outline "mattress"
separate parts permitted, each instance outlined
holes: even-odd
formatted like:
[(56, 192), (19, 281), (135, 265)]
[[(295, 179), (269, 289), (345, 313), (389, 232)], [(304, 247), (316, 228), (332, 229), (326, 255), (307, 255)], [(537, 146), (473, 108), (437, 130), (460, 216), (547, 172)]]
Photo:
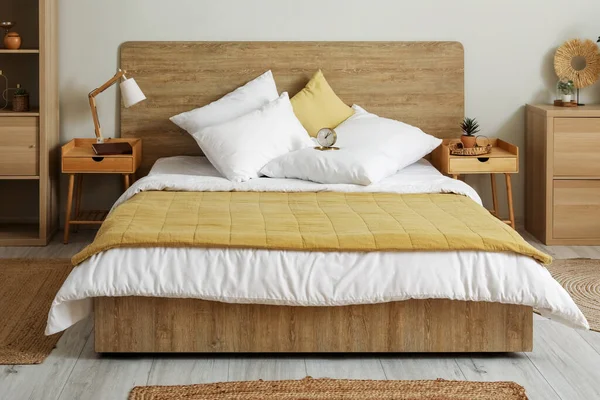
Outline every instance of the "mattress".
[[(510, 253), (464, 251), (424, 252), (318, 252), (239, 249), (165, 248), (124, 248), (108, 250), (94, 256), (73, 270), (56, 296), (49, 314), (46, 334), (52, 334), (63, 330), (92, 313), (92, 297), (117, 296), (143, 296), (203, 299), (222, 302), (305, 306), (333, 306), (433, 298), (472, 301), (485, 301), (534, 306), (545, 316), (573, 327), (588, 328), (587, 321), (568, 294), (551, 276), (545, 268), (531, 258)], [(463, 182), (444, 177), (427, 162), (423, 160), (374, 185), (326, 185), (297, 180), (260, 178), (243, 183), (233, 183), (221, 177), (205, 158), (199, 157), (174, 157), (157, 161), (149, 176), (138, 181), (117, 200), (115, 207), (141, 191), (153, 190), (200, 191), (320, 191), (422, 193), (454, 193), (468, 196), (481, 205), (476, 192)]]

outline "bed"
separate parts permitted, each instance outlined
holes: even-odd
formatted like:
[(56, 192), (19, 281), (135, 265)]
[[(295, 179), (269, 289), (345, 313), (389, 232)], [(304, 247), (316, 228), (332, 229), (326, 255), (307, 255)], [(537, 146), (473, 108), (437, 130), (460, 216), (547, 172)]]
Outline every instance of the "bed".
[[(53, 303), (46, 332), (50, 334), (67, 328), (94, 311), (96, 352), (506, 352), (533, 350), (533, 308), (567, 325), (586, 328), (587, 322), (568, 295), (532, 257), (505, 252), (459, 251), (437, 252), (327, 252), (232, 248), (113, 248), (90, 256), (70, 274)], [(395, 194), (446, 193), (480, 202), (478, 195), (466, 184), (440, 175), (425, 159), (368, 188), (354, 185), (322, 185), (299, 180), (259, 178), (239, 185), (223, 179), (200, 154), (195, 141), (169, 124), (168, 116), (212, 101), (265, 70), (272, 67), (280, 90), (298, 91), (313, 71), (322, 67), (346, 103), (362, 103), (378, 114), (412, 123), (441, 138), (458, 136), (456, 123), (464, 114), (463, 46), (453, 42), (268, 42), (172, 43), (140, 42), (123, 44), (120, 65), (134, 75), (149, 97), (142, 107), (121, 110), (121, 136), (144, 138), (143, 174), (151, 173), (134, 184), (116, 203), (115, 208), (139, 198), (138, 193), (161, 192), (391, 193)]]

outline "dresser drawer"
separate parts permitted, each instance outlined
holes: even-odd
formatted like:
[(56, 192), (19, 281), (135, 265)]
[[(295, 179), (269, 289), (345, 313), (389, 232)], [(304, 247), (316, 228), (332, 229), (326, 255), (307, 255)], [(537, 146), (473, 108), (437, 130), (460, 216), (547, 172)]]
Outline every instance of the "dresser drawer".
[(133, 159), (130, 157), (67, 157), (62, 159), (62, 171), (68, 173), (134, 173), (133, 163)]
[(591, 239), (600, 238), (600, 180), (554, 180), (553, 213), (553, 237), (556, 239)]
[(554, 176), (563, 177), (600, 177), (600, 135), (600, 118), (554, 118), (554, 165), (553, 172)]
[(482, 157), (481, 158), (467, 157), (462, 158), (456, 157), (449, 160), (449, 174), (476, 173), (514, 173), (518, 172), (518, 160), (515, 158), (510, 158), (492, 157), (488, 158)]
[(35, 176), (38, 174), (39, 156), (38, 142), (39, 140), (39, 129), (37, 117), (2, 117), (0, 120), (0, 176)]

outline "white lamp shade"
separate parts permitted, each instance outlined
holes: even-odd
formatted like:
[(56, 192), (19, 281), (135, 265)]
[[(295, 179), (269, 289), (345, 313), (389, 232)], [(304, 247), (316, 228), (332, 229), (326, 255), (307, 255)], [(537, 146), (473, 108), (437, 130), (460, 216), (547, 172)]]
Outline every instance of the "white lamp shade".
[(144, 94), (133, 78), (130, 78), (120, 83), (121, 94), (123, 101), (125, 107), (128, 108), (146, 99)]

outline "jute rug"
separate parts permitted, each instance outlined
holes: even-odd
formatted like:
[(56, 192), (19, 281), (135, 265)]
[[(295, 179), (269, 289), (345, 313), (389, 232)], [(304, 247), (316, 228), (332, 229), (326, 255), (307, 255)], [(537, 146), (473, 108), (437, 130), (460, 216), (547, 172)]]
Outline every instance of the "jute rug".
[(0, 259), (0, 365), (29, 364), (39, 364), (48, 356), (60, 338), (60, 334), (47, 337), (44, 333), (48, 313), (51, 304), (58, 290), (72, 269), (70, 260), (46, 259)]
[(556, 260), (548, 268), (552, 275), (568, 292), (587, 319), (592, 330), (600, 332), (600, 260), (586, 259), (570, 259), (566, 260)]
[(369, 381), (318, 379), (307, 378), (297, 381), (279, 381), (275, 382), (255, 381), (237, 382), (182, 386), (135, 387), (129, 395), (129, 400), (280, 400), (305, 399), (316, 400), (336, 400), (340, 399), (357, 400), (503, 400), (527, 400), (525, 389), (514, 382), (474, 382), (438, 380), (434, 381)]

